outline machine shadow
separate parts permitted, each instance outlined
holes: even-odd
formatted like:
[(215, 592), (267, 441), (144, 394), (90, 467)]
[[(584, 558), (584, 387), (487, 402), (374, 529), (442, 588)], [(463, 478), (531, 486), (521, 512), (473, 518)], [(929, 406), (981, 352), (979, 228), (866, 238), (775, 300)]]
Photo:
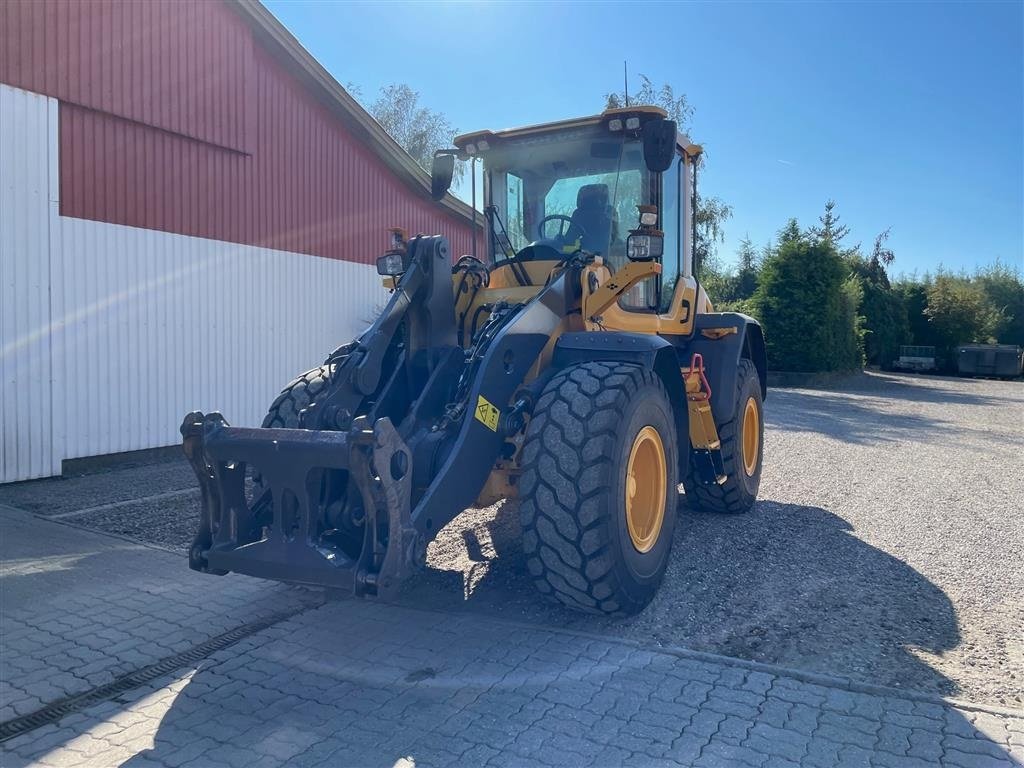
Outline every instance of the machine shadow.
[[(459, 751), (484, 742), (501, 751), (535, 726), (536, 717), (507, 716), (509, 701), (522, 708), (549, 686), (599, 682), (606, 670), (595, 660), (592, 635), (552, 635), (538, 639), (525, 624), (483, 623), (470, 613), (482, 610), (502, 618), (689, 647), (943, 693), (955, 692), (955, 686), (910, 653), (913, 648), (939, 653), (960, 641), (954, 610), (941, 591), (902, 562), (858, 540), (844, 521), (822, 509), (765, 501), (745, 516), (702, 515), (682, 507), (670, 569), (659, 596), (643, 614), (628, 621), (609, 621), (541, 605), (524, 571), (514, 504), (476, 511), (452, 531), (451, 544), (462, 540), (471, 577), (428, 571), (428, 585), (407, 596), (420, 608), (444, 607), (436, 591), (455, 589), (454, 611), (399, 611), (367, 601), (339, 600), (310, 610), (158, 682), (80, 713), (67, 736), (49, 732), (27, 758), (38, 761), (73, 740), (76, 751), (95, 746), (94, 764), (147, 768), (195, 760), (204, 765), (333, 765), (392, 766), (408, 755), (419, 765), (451, 765)], [(119, 732), (151, 732), (139, 753), (118, 752)], [(956, 711), (946, 710), (947, 730), (971, 732), (974, 726)], [(598, 737), (567, 712), (562, 726), (583, 739)], [(61, 578), (74, 579), (86, 562), (68, 562)], [(12, 582), (23, 588), (38, 576), (27, 575)], [(988, 741), (983, 747), (995, 756), (1000, 748)], [(613, 724), (627, 734), (632, 726), (624, 721)], [(658, 664), (685, 663), (666, 655)], [(99, 740), (78, 739), (81, 733), (95, 733)], [(197, 608), (196, 621), (210, 618)], [(470, 584), (467, 600), (459, 588)]]
[(866, 397), (850, 397), (852, 390), (839, 394), (819, 390), (810, 396), (807, 391), (776, 390), (771, 393), (771, 409), (766, 414), (766, 426), (781, 432), (811, 432), (853, 444), (869, 445), (910, 440), (925, 442), (946, 437), (954, 426), (960, 433), (984, 442), (990, 434), (983, 429), (974, 429), (920, 412), (914, 413), (884, 407), (895, 398), (913, 402), (940, 402), (949, 406), (1006, 406), (1020, 401), (979, 395), (966, 395), (945, 390), (936, 393), (935, 400), (926, 388), (907, 386), (895, 396), (879, 394), (875, 397), (874, 389), (862, 389), (853, 393)]
[[(507, 668), (501, 665), (520, 638), (523, 625), (497, 624), (482, 628), (468, 612), (482, 611), (517, 620), (539, 599), (524, 576), (518, 539), (510, 537), (517, 516), (511, 503), (493, 510), (489, 522), (478, 515), (463, 533), (471, 577), (455, 573), (436, 582), (434, 588), (473, 585), (445, 621), (434, 612), (404, 617), (365, 622), (366, 602), (343, 600), (299, 618), (300, 627), (257, 652), (256, 662), (227, 661), (194, 674), (162, 719), (151, 750), (125, 763), (133, 768), (152, 765), (180, 749), (184, 731), (196, 742), (219, 733), (223, 742), (204, 753), (212, 760), (234, 749), (232, 738), (244, 740), (254, 763), (270, 754), (283, 765), (347, 764), (392, 766), (401, 756), (411, 756), (418, 765), (447, 764), (445, 749), (477, 740), (477, 726), (490, 738), (516, 740), (532, 725), (495, 714), (478, 719), (452, 708), (452, 702), (474, 701), (473, 706), (503, 711), (501, 702), (548, 687), (572, 666), (574, 679), (600, 683), (601, 669), (587, 660), (590, 632), (633, 637), (939, 693), (954, 693), (957, 687), (913, 654), (914, 649), (935, 653), (954, 647), (960, 638), (953, 606), (940, 590), (903, 562), (860, 541), (843, 520), (820, 508), (761, 502), (749, 515), (733, 517), (701, 514), (682, 508), (672, 564), (659, 596), (643, 614), (629, 621), (611, 622), (550, 607), (527, 615), (540, 624), (588, 631), (588, 636), (552, 635), (541, 647), (557, 643), (559, 652), (526, 662), (514, 676), (523, 686), (505, 691)], [(356, 630), (352, 645), (372, 650), (331, 663), (338, 637)], [(422, 637), (423, 649), (442, 648), (437, 631), (443, 633), (443, 657), (394, 648), (397, 638)], [(973, 733), (974, 725), (953, 709), (944, 714), (948, 733)], [(280, 691), (285, 681), (315, 686), (311, 702)], [(438, 607), (427, 588), (408, 596), (417, 607)], [(979, 744), (991, 757), (1002, 758), (1002, 746), (987, 741)], [(586, 725), (569, 719), (574, 735), (590, 739)], [(334, 763), (327, 753), (340, 741), (345, 745)], [(930, 746), (941, 756), (943, 735)]]
[[(844, 519), (821, 508), (760, 500), (748, 514), (735, 516), (704, 514), (689, 508), (682, 497), (673, 550), (664, 583), (650, 606), (636, 618), (617, 620), (581, 614), (544, 601), (530, 581), (520, 543), (518, 515), (513, 502), (487, 510), (473, 510), (452, 522), (439, 540), (438, 562), (464, 562), (464, 572), (429, 568), (423, 578), (409, 587), (404, 599), (406, 604), (480, 613), (688, 648), (943, 695), (957, 694), (958, 686), (927, 663), (921, 654), (940, 654), (957, 646), (961, 639), (954, 606), (943, 591), (905, 562), (859, 539)], [(460, 554), (452, 552), (460, 541), (481, 541)]]

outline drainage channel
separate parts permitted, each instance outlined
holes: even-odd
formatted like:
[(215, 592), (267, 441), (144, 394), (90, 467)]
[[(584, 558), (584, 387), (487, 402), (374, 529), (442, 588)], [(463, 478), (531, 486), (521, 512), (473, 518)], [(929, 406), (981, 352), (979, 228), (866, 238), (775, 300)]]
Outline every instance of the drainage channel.
[(58, 721), (71, 714), (116, 697), (184, 667), (198, 663), (215, 652), (225, 649), (248, 637), (316, 606), (305, 605), (294, 610), (274, 614), (264, 619), (240, 626), (212, 638), (181, 653), (168, 657), (85, 692), (57, 700), (34, 712), (0, 723), (0, 743)]

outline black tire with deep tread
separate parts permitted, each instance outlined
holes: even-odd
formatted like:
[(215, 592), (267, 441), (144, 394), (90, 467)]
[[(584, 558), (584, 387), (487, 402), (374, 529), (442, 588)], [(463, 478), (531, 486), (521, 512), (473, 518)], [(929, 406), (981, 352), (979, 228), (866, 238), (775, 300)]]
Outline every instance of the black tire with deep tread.
[[(281, 428), (296, 429), (300, 428), (299, 420), (301, 410), (309, 406), (315, 398), (327, 385), (331, 367), (324, 365), (305, 372), (289, 383), (275, 399), (270, 406), (261, 426), (265, 428)], [(252, 467), (253, 499), (260, 499), (267, 490), (258, 468)], [(268, 524), (271, 508), (268, 493), (263, 514), (256, 519), (259, 525)]]
[[(690, 504), (703, 511), (731, 514), (748, 512), (756, 500), (763, 463), (763, 405), (760, 382), (756, 368), (750, 359), (741, 359), (737, 371), (735, 398), (736, 406), (733, 419), (721, 424), (717, 424), (724, 466), (728, 479), (723, 485), (703, 484), (697, 478), (692, 462), (684, 476), (684, 488)], [(760, 427), (758, 465), (753, 476), (747, 477), (742, 464), (742, 429), (743, 409), (750, 396), (755, 398), (760, 416)]]
[[(530, 574), (540, 592), (578, 610), (608, 615), (633, 615), (649, 604), (664, 575), (673, 536), (677, 505), (678, 443), (671, 402), (657, 374), (641, 366), (612, 362), (587, 362), (562, 370), (547, 384), (532, 413), (522, 452), (522, 474), (518, 484), (524, 549)], [(624, 484), (630, 449), (638, 431), (647, 424), (656, 427), (663, 441), (668, 474), (665, 516), (659, 537), (650, 552), (640, 553), (634, 548), (626, 526)]]
[(329, 366), (320, 366), (302, 374), (287, 385), (269, 407), (268, 412), (262, 423), (262, 428), (299, 428), (299, 412), (310, 405), (327, 384), (330, 371)]

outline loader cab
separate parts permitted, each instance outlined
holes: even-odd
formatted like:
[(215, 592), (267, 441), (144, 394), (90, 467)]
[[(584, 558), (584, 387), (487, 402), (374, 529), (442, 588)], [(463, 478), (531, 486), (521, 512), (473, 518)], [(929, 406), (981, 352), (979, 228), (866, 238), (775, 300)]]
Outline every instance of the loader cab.
[(595, 322), (603, 327), (656, 332), (690, 333), (699, 290), (693, 273), (693, 227), (694, 169), (701, 149), (679, 133), (663, 111), (652, 106), (610, 110), (592, 117), (503, 131), (480, 131), (455, 138), (460, 157), (482, 165), (485, 230), (481, 252), (475, 255), (489, 263), (499, 288), (542, 287), (550, 272), (574, 256), (588, 261), (585, 294), (605, 284), (631, 263), (648, 262), (659, 266), (617, 298), (615, 307), (604, 309)]

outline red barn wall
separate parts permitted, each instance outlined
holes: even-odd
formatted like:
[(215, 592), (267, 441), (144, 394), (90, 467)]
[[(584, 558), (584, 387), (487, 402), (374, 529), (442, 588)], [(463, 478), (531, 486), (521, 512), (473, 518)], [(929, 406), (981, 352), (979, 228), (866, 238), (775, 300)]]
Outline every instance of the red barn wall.
[(395, 174), (364, 139), (356, 136), (254, 33), (238, 11), (226, 3), (201, 0), (152, 0), (145, 2), (102, 0), (7, 0), (0, 5), (0, 81), (60, 100), (60, 211), (62, 215), (371, 264), (383, 245), (385, 228), (400, 225), (411, 232), (446, 234), (456, 255), (470, 250), (470, 222), (432, 201), (426, 191)]

